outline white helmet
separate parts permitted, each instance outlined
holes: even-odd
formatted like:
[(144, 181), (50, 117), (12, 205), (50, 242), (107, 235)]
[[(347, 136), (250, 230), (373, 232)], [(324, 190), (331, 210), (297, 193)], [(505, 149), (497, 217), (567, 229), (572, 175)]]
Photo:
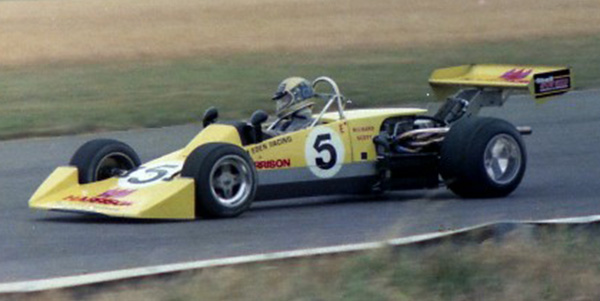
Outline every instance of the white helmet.
[(314, 103), (307, 100), (314, 97), (314, 91), (309, 81), (300, 77), (291, 77), (282, 81), (279, 85), (272, 99), (277, 101), (276, 108), (276, 115), (281, 118), (290, 114), (308, 107), (314, 104)]

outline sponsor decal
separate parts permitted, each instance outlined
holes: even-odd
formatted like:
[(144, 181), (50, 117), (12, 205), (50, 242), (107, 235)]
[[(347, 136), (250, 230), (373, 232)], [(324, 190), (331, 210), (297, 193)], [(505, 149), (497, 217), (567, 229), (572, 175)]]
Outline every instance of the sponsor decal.
[(264, 143), (266, 144), (260, 144), (252, 147), (250, 150), (252, 154), (258, 153), (268, 149), (268, 144)]
[(554, 71), (535, 75), (533, 80), (534, 86), (534, 92), (537, 98), (559, 94), (563, 93), (567, 91), (571, 88), (570, 73), (569, 69)]
[(256, 160), (255, 165), (257, 169), (273, 169), (290, 167), (291, 165), (291, 159), (287, 158), (288, 159), (279, 159), (273, 160), (257, 161)]
[(274, 147), (290, 143), (292, 142), (292, 138), (289, 136), (285, 137), (283, 137), (272, 140), (267, 143), (269, 143), (269, 147)]
[(345, 153), (345, 147), (338, 133), (331, 128), (327, 127), (317, 127), (311, 131), (307, 138), (305, 146), (305, 158), (310, 171), (319, 178), (329, 178), (333, 177), (339, 172), (343, 165), (343, 161)]
[(509, 71), (508, 71), (501, 76), (499, 77), (507, 81), (511, 82), (524, 83), (528, 83), (529, 81), (525, 78), (533, 72), (533, 69), (520, 69), (514, 68)]
[(541, 77), (536, 78), (534, 81), (537, 84), (545, 84), (554, 82), (554, 77), (552, 76), (551, 76), (543, 78)]
[(254, 146), (250, 148), (250, 152), (253, 154), (259, 153), (271, 148), (287, 144), (293, 142), (292, 137), (288, 136), (286, 137), (282, 137), (269, 141), (265, 143)]
[(118, 206), (128, 206), (132, 205), (132, 202), (118, 200), (113, 198), (104, 197), (100, 197), (100, 196), (95, 197), (79, 196), (71, 195), (64, 198), (63, 199), (64, 201), (81, 202), (87, 203), (107, 205)]
[(540, 79), (536, 80), (536, 82), (539, 86), (539, 93), (543, 93), (551, 91), (558, 89), (564, 89), (568, 87), (568, 79), (563, 79), (555, 81), (554, 77), (550, 77), (546, 79)]
[(359, 135), (355, 137), (358, 138), (356, 139), (360, 141), (371, 140), (373, 136), (374, 135)]
[(356, 133), (357, 135), (355, 136), (358, 141), (362, 141), (371, 140), (373, 136), (373, 135), (368, 133), (372, 133), (376, 130), (374, 126), (360, 126), (358, 127), (353, 127), (352, 129), (352, 133)]
[(376, 129), (372, 126), (364, 126), (360, 127), (353, 127), (352, 130), (353, 133), (368, 132), (372, 132)]
[(79, 202), (98, 204), (117, 206), (128, 206), (132, 205), (132, 202), (119, 200), (116, 198), (121, 198), (129, 195), (135, 192), (135, 189), (113, 189), (104, 192), (94, 197), (81, 196), (71, 195), (62, 199), (66, 201)]
[(543, 93), (556, 90), (567, 89), (569, 88), (569, 78), (565, 78), (555, 79), (554, 77), (550, 76), (551, 77), (544, 78), (540, 78), (536, 79), (535, 83), (539, 88), (539, 93)]

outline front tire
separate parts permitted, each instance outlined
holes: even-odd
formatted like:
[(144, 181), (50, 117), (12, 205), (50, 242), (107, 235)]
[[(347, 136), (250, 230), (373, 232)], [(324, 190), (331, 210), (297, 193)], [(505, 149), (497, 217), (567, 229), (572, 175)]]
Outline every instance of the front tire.
[(182, 169), (181, 176), (195, 179), (196, 216), (202, 217), (225, 218), (238, 216), (249, 208), (255, 196), (257, 185), (257, 174), (252, 159), (244, 150), (232, 144), (216, 143), (209, 143), (201, 146), (194, 150), (187, 158)]
[(527, 156), (525, 147), (520, 134), (513, 125), (501, 119), (485, 117), (468, 117), (453, 125), (444, 140), (441, 150), (440, 174), (446, 183), (448, 188), (461, 197), (470, 198), (490, 198), (506, 196), (515, 190), (521, 182), (526, 168)]
[(131, 147), (124, 143), (116, 140), (108, 139), (94, 139), (84, 144), (75, 152), (70, 161), (69, 165), (77, 167), (78, 171), (79, 183), (84, 184), (104, 180), (120, 174), (125, 171), (131, 170), (137, 168), (141, 163), (137, 154)]

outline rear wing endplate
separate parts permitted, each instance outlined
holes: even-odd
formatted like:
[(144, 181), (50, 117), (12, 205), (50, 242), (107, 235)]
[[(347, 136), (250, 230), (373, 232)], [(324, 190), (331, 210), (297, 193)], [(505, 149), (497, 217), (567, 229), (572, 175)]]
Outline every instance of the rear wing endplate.
[(478, 88), (483, 89), (490, 88), (494, 90), (528, 90), (536, 99), (553, 96), (565, 93), (572, 89), (572, 80), (571, 69), (567, 67), (533, 66), (509, 65), (479, 64), (472, 64), (454, 67), (444, 68), (435, 70), (430, 77), (429, 82), (437, 98), (441, 100), (444, 100), (462, 90), (468, 88)]

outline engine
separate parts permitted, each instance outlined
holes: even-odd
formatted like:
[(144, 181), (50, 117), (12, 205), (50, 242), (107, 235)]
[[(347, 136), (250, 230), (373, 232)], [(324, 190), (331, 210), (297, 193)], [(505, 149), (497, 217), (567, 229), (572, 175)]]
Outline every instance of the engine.
[(440, 144), (449, 129), (445, 122), (434, 117), (426, 116), (412, 116), (408, 117), (397, 117), (388, 119), (383, 123), (379, 134), (374, 140), (377, 147), (378, 156), (388, 153), (397, 154), (411, 154), (437, 152)]

